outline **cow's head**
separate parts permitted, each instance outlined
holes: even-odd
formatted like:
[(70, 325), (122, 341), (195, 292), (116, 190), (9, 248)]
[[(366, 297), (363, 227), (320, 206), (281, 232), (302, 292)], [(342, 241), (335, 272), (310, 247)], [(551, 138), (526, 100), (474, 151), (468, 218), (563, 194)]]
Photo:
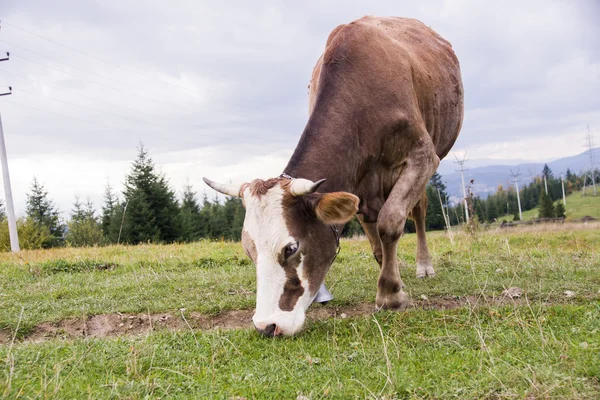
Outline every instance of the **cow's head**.
[(359, 200), (355, 195), (346, 192), (320, 193), (315, 192), (324, 181), (313, 182), (305, 179), (274, 178), (264, 181), (259, 179), (243, 184), (219, 184), (204, 178), (205, 182), (214, 189), (224, 194), (242, 198), (246, 211), (242, 236), (242, 242), (245, 252), (254, 262), (257, 272), (257, 291), (256, 310), (253, 319), (257, 331), (269, 335), (292, 335), (299, 331), (303, 325), (306, 311), (316, 294), (337, 252), (337, 236), (330, 226), (346, 223), (357, 211)]

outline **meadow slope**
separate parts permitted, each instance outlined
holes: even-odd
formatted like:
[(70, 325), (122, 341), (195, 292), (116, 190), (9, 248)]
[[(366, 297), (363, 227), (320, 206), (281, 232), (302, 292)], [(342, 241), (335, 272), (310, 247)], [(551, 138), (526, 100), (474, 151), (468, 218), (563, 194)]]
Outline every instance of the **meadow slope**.
[[(239, 397), (248, 398), (319, 398), (380, 397), (394, 398), (598, 398), (600, 394), (600, 237), (598, 224), (531, 227), (516, 231), (492, 230), (469, 236), (458, 232), (452, 243), (445, 233), (429, 233), (430, 248), (438, 274), (434, 279), (418, 280), (414, 277), (416, 238), (412, 234), (402, 238), (397, 255), (405, 264), (400, 272), (416, 307), (406, 313), (372, 313), (378, 269), (366, 240), (344, 240), (342, 252), (326, 279), (336, 299), (326, 306), (313, 306), (306, 329), (294, 338), (263, 338), (254, 332), (248, 319), (254, 304), (254, 269), (238, 243), (202, 242), (185, 245), (151, 245), (29, 251), (0, 254), (0, 394), (6, 398), (142, 398)], [(524, 296), (513, 300), (502, 296), (503, 289), (521, 287)], [(67, 321), (84, 326), (76, 336)], [(101, 330), (109, 323), (119, 327), (111, 332)], [(142, 320), (148, 321), (143, 330), (134, 324)], [(96, 336), (85, 329), (95, 324)]]

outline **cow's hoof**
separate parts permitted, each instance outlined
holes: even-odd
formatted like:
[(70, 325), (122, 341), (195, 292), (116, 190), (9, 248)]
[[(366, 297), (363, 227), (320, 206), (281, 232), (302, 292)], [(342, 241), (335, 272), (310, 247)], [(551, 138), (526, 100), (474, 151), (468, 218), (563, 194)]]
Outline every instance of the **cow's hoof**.
[(392, 310), (403, 311), (411, 305), (410, 298), (407, 293), (403, 291), (400, 291), (395, 293), (383, 294), (377, 293), (376, 300), (376, 311), (385, 310)]
[(424, 264), (417, 263), (416, 276), (419, 279), (427, 277), (434, 277), (436, 274), (434, 269), (430, 263), (427, 264), (423, 263)]

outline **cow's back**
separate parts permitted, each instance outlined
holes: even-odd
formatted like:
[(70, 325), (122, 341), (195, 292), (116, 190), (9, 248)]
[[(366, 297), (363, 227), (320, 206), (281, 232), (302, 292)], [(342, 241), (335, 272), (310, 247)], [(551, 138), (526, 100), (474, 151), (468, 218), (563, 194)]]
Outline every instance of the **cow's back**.
[[(389, 113), (402, 112), (414, 124), (423, 123), (432, 139), (440, 160), (448, 153), (458, 136), (463, 120), (463, 91), (459, 63), (450, 43), (419, 21), (412, 19), (371, 17), (367, 16), (349, 24), (341, 25), (334, 29), (327, 40), (326, 49), (314, 68), (309, 91), (309, 114), (313, 111), (319, 96), (319, 89), (332, 77), (322, 73), (329, 65), (344, 65), (347, 77), (344, 89), (357, 91), (355, 97), (364, 97), (366, 101), (377, 102), (376, 96), (389, 96), (389, 100), (384, 103), (398, 110), (391, 109)], [(355, 107), (368, 107), (368, 104), (357, 103)]]

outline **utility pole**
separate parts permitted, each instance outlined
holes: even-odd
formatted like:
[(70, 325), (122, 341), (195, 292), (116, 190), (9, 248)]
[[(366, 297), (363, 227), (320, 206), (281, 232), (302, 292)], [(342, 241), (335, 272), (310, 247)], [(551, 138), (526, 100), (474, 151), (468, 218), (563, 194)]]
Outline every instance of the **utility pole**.
[(516, 192), (517, 196), (518, 204), (519, 215), (519, 219), (522, 220), (522, 213), (520, 200), (520, 196), (518, 184), (518, 178), (520, 175), (519, 170), (518, 168), (516, 173), (513, 173), (512, 169), (510, 170), (511, 174), (511, 175), (515, 181)]
[[(20, 251), (14, 208), (8, 163), (1, 116), (0, 113), (0, 162), (2, 166), (3, 178), (5, 194), (7, 216), (11, 249), (14, 253)], [(9, 92), (0, 92), (0, 96), (12, 95), (12, 87), (9, 87)], [(10, 54), (6, 51), (6, 57), (0, 58), (0, 62), (8, 61)]]
[(456, 159), (455, 163), (458, 163), (460, 166), (462, 185), (461, 187), (462, 189), (464, 206), (466, 223), (469, 223), (469, 216), (467, 200), (467, 196), (465, 187), (464, 176), (464, 163), (467, 161), (466, 156), (466, 151), (465, 153), (462, 160), (461, 160), (454, 154)]
[(564, 182), (562, 174), (561, 173), (560, 179), (561, 177), (562, 194), (563, 198), (563, 205), (566, 206), (566, 199), (564, 187)]
[(593, 136), (590, 129), (590, 125), (587, 125), (586, 146), (588, 148), (589, 164), (589, 169), (584, 176), (584, 183), (583, 194), (585, 197), (586, 191), (586, 182), (588, 177), (591, 179), (593, 187), (593, 195), (596, 196), (597, 192), (596, 185), (596, 181), (594, 159), (594, 149)]
[(544, 180), (545, 190), (545, 194), (548, 195), (547, 180), (546, 174), (544, 174)]
[[(10, 240), (11, 248), (12, 252), (17, 252), (20, 250), (19, 245), (14, 208), (9, 171), (8, 166), (7, 155), (4, 137), (1, 115), (0, 113), (0, 159), (2, 166), (6, 203), (7, 216)], [(0, 93), (1, 96), (8, 95), (12, 92)]]

